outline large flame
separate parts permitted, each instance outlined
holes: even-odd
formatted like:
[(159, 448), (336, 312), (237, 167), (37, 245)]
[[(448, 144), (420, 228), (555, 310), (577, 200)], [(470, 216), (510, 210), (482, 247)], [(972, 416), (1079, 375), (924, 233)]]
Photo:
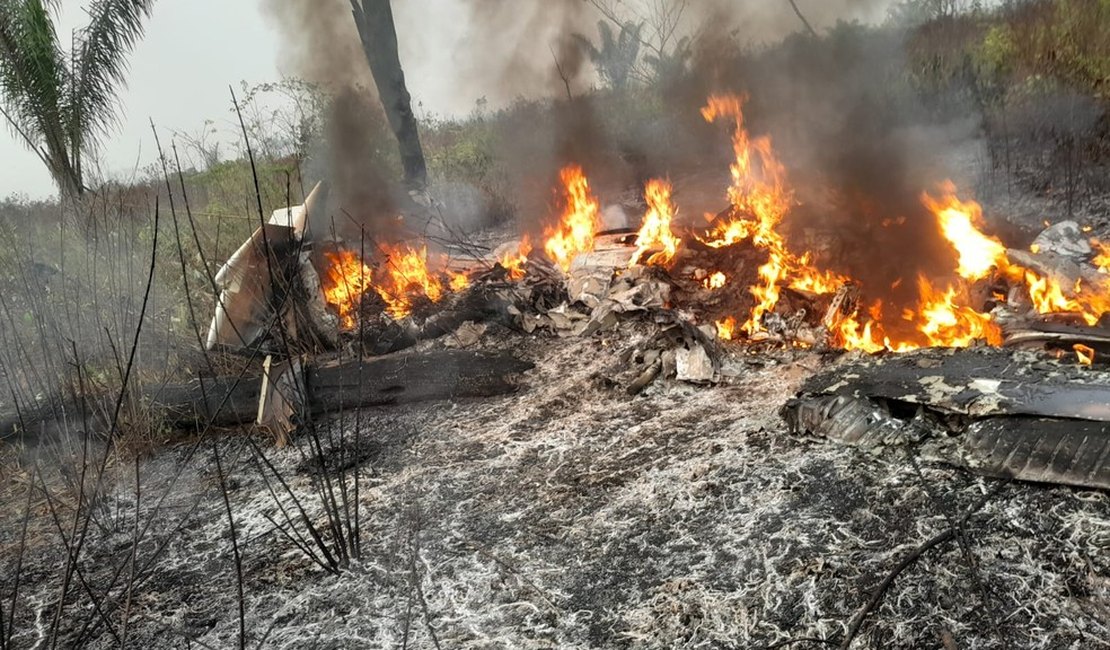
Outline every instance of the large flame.
[(733, 123), (733, 145), (735, 161), (729, 166), (733, 181), (727, 193), (731, 206), (728, 218), (700, 240), (709, 247), (724, 248), (750, 239), (753, 246), (766, 252), (769, 260), (758, 269), (761, 282), (749, 289), (757, 302), (740, 328), (750, 336), (763, 330), (763, 317), (774, 309), (780, 299), (783, 286), (814, 293), (833, 293), (848, 279), (833, 273), (819, 271), (811, 265), (809, 254), (797, 256), (790, 252), (778, 228), (793, 202), (793, 196), (785, 183), (785, 169), (774, 154), (770, 138), (763, 136), (752, 139), (745, 128), (743, 109), (744, 97), (729, 95), (710, 97), (702, 112), (704, 118), (710, 122), (729, 117)]
[[(770, 138), (765, 136), (752, 139), (746, 129), (743, 108), (746, 98), (735, 95), (715, 95), (710, 97), (701, 112), (706, 122), (715, 122), (722, 119), (731, 119), (733, 124), (732, 142), (735, 160), (730, 166), (732, 182), (728, 191), (730, 218), (721, 223), (702, 240), (712, 248), (730, 246), (751, 237), (765, 236), (772, 232), (785, 215), (792, 201), (792, 195), (784, 185), (785, 170), (774, 154)], [(752, 164), (757, 158), (758, 168)]]
[(1002, 346), (1003, 339), (1001, 330), (991, 319), (989, 315), (980, 313), (963, 303), (967, 303), (966, 288), (955, 286), (950, 286), (943, 290), (937, 290), (926, 278), (919, 279), (919, 290), (921, 298), (919, 330), (925, 335), (930, 346), (939, 347), (968, 347), (979, 341), (986, 341), (989, 345)]
[(563, 169), (560, 174), (565, 197), (565, 209), (559, 224), (547, 231), (547, 240), (544, 247), (549, 257), (565, 272), (569, 271), (576, 256), (593, 250), (596, 233), (600, 225), (600, 203), (591, 193), (588, 181), (581, 167), (574, 164)]
[(906, 310), (901, 319), (912, 323), (920, 338), (905, 337), (893, 340), (883, 333), (881, 303), (877, 303), (870, 312), (871, 318), (862, 328), (851, 318), (841, 325), (836, 337), (846, 348), (875, 352), (883, 349), (902, 352), (926, 346), (945, 347), (967, 347), (981, 341), (994, 345), (1002, 345), (1002, 332), (989, 316), (970, 307), (969, 282), (986, 278), (995, 270), (1007, 271), (1011, 268), (1003, 243), (979, 231), (983, 213), (978, 203), (959, 199), (954, 183), (948, 182), (941, 185), (941, 195), (938, 199), (926, 193), (922, 195), (922, 202), (935, 216), (939, 230), (952, 246), (957, 256), (957, 266), (953, 283), (940, 290), (925, 276), (918, 277), (918, 305), (916, 310)]
[[(812, 254), (791, 251), (780, 229), (794, 202), (783, 165), (776, 157), (769, 137), (750, 137), (745, 124), (743, 96), (711, 96), (701, 113), (708, 122), (727, 120), (731, 124), (734, 161), (730, 164), (729, 209), (722, 217), (711, 217), (714, 226), (698, 239), (708, 247), (721, 249), (743, 243), (767, 256), (748, 291), (755, 303), (746, 315), (716, 321), (718, 337), (724, 340), (765, 331), (764, 318), (775, 310), (786, 289), (818, 296), (835, 296), (824, 323), (831, 344), (849, 350), (902, 352), (928, 346), (965, 347), (981, 342), (1001, 346), (1003, 333), (990, 315), (979, 311), (971, 299), (988, 280), (1024, 288), (1035, 311), (1041, 314), (1072, 314), (1095, 326), (1110, 309), (1110, 246), (1093, 239), (1093, 263), (1102, 274), (1064, 287), (1058, 279), (1012, 262), (1002, 241), (983, 232), (983, 212), (980, 204), (960, 197), (954, 184), (945, 181), (936, 194), (924, 193), (920, 201), (936, 218), (937, 230), (951, 246), (956, 261), (949, 275), (917, 278), (917, 304), (893, 316), (895, 321), (884, 320), (883, 301), (859, 302), (868, 288), (834, 271), (819, 269)], [(325, 275), (325, 295), (347, 328), (354, 326), (361, 297), (372, 289), (385, 301), (388, 315), (398, 319), (409, 315), (418, 300), (440, 301), (447, 290), (463, 290), (470, 282), (465, 274), (429, 271), (427, 248), (395, 247), (384, 249), (384, 261), (372, 268), (350, 252), (327, 253), (331, 266)], [(600, 206), (581, 167), (573, 164), (560, 171), (564, 207), (558, 223), (547, 229), (543, 248), (549, 258), (566, 273), (577, 256), (592, 251), (600, 224)], [(682, 242), (672, 228), (677, 212), (669, 181), (651, 180), (643, 190), (648, 205), (630, 263), (671, 266)], [(521, 279), (532, 245), (526, 237), (516, 252), (504, 255), (499, 261), (512, 279)], [(735, 280), (718, 271), (700, 278), (705, 289), (718, 290)], [(1075, 348), (1083, 363), (1092, 362), (1094, 350)], [(912, 278), (898, 278), (895, 288)]]
[(402, 319), (411, 313), (415, 299), (425, 297), (432, 302), (439, 302), (444, 292), (443, 284), (437, 276), (429, 272), (426, 246), (416, 249), (405, 246), (399, 246), (388, 251), (383, 276), (375, 287), (387, 305), (387, 313), (396, 320)]
[(832, 337), (834, 345), (847, 350), (860, 350), (872, 354), (886, 350), (890, 348), (889, 341), (878, 335), (877, 331), (878, 325), (874, 320), (868, 320), (865, 324), (860, 324), (858, 312), (843, 318), (837, 325)]
[[(834, 314), (831, 322), (826, 323), (833, 344), (849, 350), (861, 350), (871, 353), (887, 350), (906, 351), (926, 346), (965, 347), (981, 340), (999, 346), (1003, 335), (989, 315), (978, 312), (969, 305), (969, 283), (989, 277), (995, 270), (1014, 278), (1015, 270), (1007, 258), (1005, 245), (981, 232), (982, 210), (978, 203), (960, 200), (952, 183), (942, 184), (940, 196), (922, 195), (923, 204), (936, 216), (939, 230), (951, 244), (959, 260), (952, 283), (940, 290), (925, 278), (918, 278), (919, 303), (916, 310), (901, 314), (915, 332), (893, 340), (884, 332), (881, 300), (874, 303), (865, 318), (857, 309), (847, 314)], [(759, 282), (749, 289), (756, 302), (748, 317), (738, 328), (750, 336), (763, 330), (763, 317), (776, 307), (784, 287), (819, 295), (834, 294), (851, 279), (813, 266), (810, 254), (798, 255), (790, 251), (779, 227), (792, 204), (792, 195), (785, 183), (785, 174), (767, 138), (750, 138), (744, 126), (743, 98), (731, 96), (711, 97), (702, 114), (710, 122), (726, 116), (734, 121), (733, 146), (736, 159), (731, 166), (732, 182), (728, 192), (731, 208), (729, 215), (701, 240), (708, 246), (722, 248), (746, 241), (767, 254), (767, 262), (758, 269)], [(716, 323), (722, 339), (733, 337), (736, 323), (727, 320)], [(1043, 311), (1060, 311), (1059, 301), (1050, 305), (1034, 290), (1034, 303)]]
[(364, 294), (372, 290), (386, 303), (386, 314), (399, 321), (411, 314), (416, 301), (424, 298), (434, 303), (441, 301), (447, 291), (461, 291), (469, 286), (470, 280), (465, 274), (448, 271), (437, 273), (429, 270), (427, 246), (416, 248), (403, 245), (382, 247), (384, 261), (375, 270), (366, 265), (358, 255), (348, 250), (342, 250), (324, 253), (330, 265), (326, 272), (322, 288), (326, 302), (336, 310), (344, 329), (351, 329), (356, 325), (358, 308)]
[(959, 260), (957, 272), (960, 277), (970, 281), (980, 280), (995, 272), (1017, 285), (1025, 284), (1031, 301), (1038, 314), (1071, 313), (1078, 315), (1089, 325), (1096, 325), (1103, 314), (1110, 310), (1110, 282), (1100, 283), (1096, 286), (1085, 286), (1081, 281), (1073, 287), (1062, 286), (1056, 278), (1043, 276), (1035, 271), (1015, 264), (1009, 259), (1005, 246), (996, 238), (985, 235), (978, 229), (982, 219), (982, 208), (975, 201), (962, 201), (956, 195), (955, 186), (949, 181), (942, 185), (942, 196), (936, 199), (926, 193), (921, 200), (936, 215), (942, 232), (957, 252)]
[(646, 183), (644, 196), (648, 206), (636, 243), (637, 249), (630, 261), (630, 266), (641, 263), (650, 251), (657, 251), (645, 260), (648, 265), (668, 266), (674, 259), (681, 241), (673, 232), (671, 227), (676, 211), (671, 199), (672, 187), (669, 182), (655, 179)]
[(982, 219), (981, 205), (973, 201), (961, 201), (957, 195), (955, 186), (950, 180), (941, 185), (942, 195), (937, 199), (926, 193), (922, 195), (922, 202), (936, 216), (942, 233), (955, 249), (958, 256), (958, 267), (956, 271), (960, 277), (971, 281), (987, 278), (994, 269), (1006, 269), (1009, 265), (1005, 246), (997, 239), (983, 234), (979, 229)]
[(1043, 277), (1030, 270), (1023, 270), (1031, 301), (1039, 314), (1065, 313), (1076, 315), (1090, 326), (1095, 326), (1101, 321), (1103, 314), (1110, 312), (1110, 283), (1103, 282), (1089, 289), (1080, 279), (1074, 287), (1067, 288), (1051, 277)]
[(356, 314), (363, 294), (373, 286), (373, 270), (364, 264), (358, 255), (347, 250), (325, 252), (325, 257), (330, 264), (326, 271), (323, 289), (325, 301), (335, 309), (344, 328), (349, 329), (356, 325)]

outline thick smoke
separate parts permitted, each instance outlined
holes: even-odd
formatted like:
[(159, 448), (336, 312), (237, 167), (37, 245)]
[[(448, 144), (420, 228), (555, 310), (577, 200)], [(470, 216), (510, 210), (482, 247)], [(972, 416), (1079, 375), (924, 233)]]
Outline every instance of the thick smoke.
[(358, 227), (365, 227), (370, 238), (393, 236), (396, 199), (402, 194), (399, 185), (384, 168), (386, 146), (396, 146), (386, 127), (386, 121), (375, 91), (374, 82), (359, 39), (349, 0), (262, 0), (266, 13), (274, 19), (284, 37), (279, 57), (281, 66), (291, 74), (317, 85), (332, 97), (328, 109), (324, 138), (305, 173), (309, 180), (327, 179), (331, 188), (326, 212), (331, 218), (328, 223), (311, 224), (317, 238), (327, 237), (332, 231), (358, 239)]
[(583, 83), (589, 76), (584, 55), (569, 36), (574, 33), (588, 33), (596, 19), (585, 0), (545, 0), (508, 2), (504, 0), (460, 0), (467, 8), (467, 31), (458, 44), (459, 49), (454, 58), (458, 75), (454, 80), (458, 85), (456, 94), (468, 87), (482, 88), (483, 95), (495, 104), (502, 104), (522, 97), (531, 98), (564, 96), (568, 82), (572, 93), (585, 91)]
[(939, 123), (918, 105), (906, 78), (904, 35), (893, 31), (878, 32), (843, 26), (828, 41), (818, 44), (796, 37), (781, 48), (756, 59), (746, 74), (753, 128), (771, 133), (791, 175), (800, 202), (789, 223), (793, 242), (801, 251), (826, 248), (824, 264), (863, 282), (866, 296), (883, 299), (889, 313), (896, 315), (918, 303), (917, 279), (920, 274), (934, 281), (948, 279), (955, 266), (954, 254), (938, 229), (935, 217), (925, 209), (920, 200), (923, 191), (935, 191), (937, 184), (961, 171), (947, 166), (950, 150), (977, 137), (977, 118)]
[[(816, 252), (819, 264), (862, 281), (868, 298), (883, 298), (888, 314), (896, 315), (918, 303), (917, 275), (943, 282), (955, 267), (954, 254), (938, 230), (935, 217), (922, 206), (921, 195), (949, 176), (960, 182), (959, 169), (948, 167), (951, 151), (978, 139), (980, 117), (971, 113), (956, 121), (939, 121), (921, 107), (907, 80), (906, 35), (895, 29), (877, 29), (836, 19), (885, 15), (888, 3), (855, 1), (798, 4), (814, 28), (826, 36), (819, 40), (811, 38), (786, 3), (705, 2), (700, 6), (709, 18), (695, 45), (692, 73), (664, 92), (673, 130), (682, 137), (662, 154), (646, 148), (658, 168), (695, 170), (715, 165), (724, 172), (733, 155), (722, 127), (706, 127), (696, 110), (711, 92), (736, 92), (748, 95), (745, 114), (752, 135), (768, 134), (787, 169), (788, 183), (795, 191), (797, 203), (784, 225), (793, 250)], [(758, 48), (755, 43), (786, 32), (785, 39)], [(965, 195), (971, 188), (961, 182)]]
[[(711, 92), (740, 92), (750, 96), (746, 112), (751, 132), (771, 135), (800, 201), (786, 226), (798, 249), (821, 249), (822, 262), (864, 281), (869, 288), (884, 287), (893, 309), (914, 303), (916, 273), (938, 277), (951, 266), (951, 254), (920, 202), (920, 195), (950, 174), (939, 162), (954, 139), (975, 137), (976, 118), (938, 128), (915, 104), (904, 82), (904, 35), (892, 30), (875, 31), (851, 21), (874, 22), (886, 15), (890, 0), (796, 0), (809, 23), (826, 38), (812, 39), (787, 2), (690, 0), (672, 43), (691, 37), (691, 73), (642, 98), (659, 103), (650, 119), (629, 115), (639, 108), (618, 92), (589, 92), (599, 81), (572, 33), (596, 40), (598, 21), (606, 19), (589, 0), (394, 0), (403, 63), (419, 116), (469, 112), (479, 97), (496, 110), (515, 101), (513, 109), (496, 113), (495, 136), (487, 142), (525, 229), (534, 229), (550, 219), (557, 168), (569, 163), (582, 164), (605, 204), (633, 193), (648, 176), (678, 176), (720, 169), (720, 193), (678, 194), (684, 214), (695, 215), (722, 203), (731, 153), (727, 135), (719, 125), (705, 125), (698, 110)], [(331, 122), (328, 175), (335, 182), (340, 202), (354, 215), (389, 213), (391, 190), (375, 163), (392, 138), (383, 131), (379, 106), (367, 93), (373, 86), (350, 15), (349, 0), (264, 0), (287, 35), (286, 68), (337, 93)], [(651, 18), (654, 11), (671, 5), (654, 0), (607, 2), (630, 17)]]

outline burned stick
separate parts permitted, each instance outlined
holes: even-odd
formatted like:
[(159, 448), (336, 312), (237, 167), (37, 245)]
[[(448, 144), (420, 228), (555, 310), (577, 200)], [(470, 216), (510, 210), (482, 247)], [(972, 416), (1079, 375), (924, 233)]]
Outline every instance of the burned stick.
[(801, 11), (797, 5), (795, 0), (788, 0), (788, 1), (796, 15), (803, 24), (810, 35), (815, 38), (819, 38), (817, 33)]
[(802, 637), (804, 638), (790, 639), (765, 646), (763, 646), (761, 650), (775, 650), (803, 643), (811, 643), (829, 645), (835, 645), (835, 642), (825, 639), (813, 637)]
[(238, 646), (239, 650), (245, 650), (246, 644), (245, 608), (244, 582), (241, 553), (239, 548), (235, 523), (229, 498), (226, 477), (219, 452), (219, 442), (214, 440), (212, 446), (222, 498), (229, 524), (229, 529), (237, 580), (238, 628)]
[[(972, 581), (982, 601), (983, 607), (994, 628), (1001, 629), (977, 563), (971, 551), (966, 532), (961, 524), (953, 519), (946, 506), (941, 506), (941, 511), (951, 528), (957, 531), (956, 539), (971, 576)], [(930, 484), (924, 476), (917, 458), (912, 455), (909, 448), (904, 448), (905, 454), (909, 463), (912, 467), (919, 484), (933, 502), (939, 506), (943, 503), (939, 496), (935, 494)]]
[(998, 494), (1009, 481), (998, 483), (970, 508), (965, 513), (956, 524), (922, 544), (895, 566), (876, 589), (871, 598), (854, 616), (848, 631), (840, 645), (840, 650), (848, 650), (859, 633), (866, 618), (880, 603), (898, 576), (927, 552), (955, 539), (973, 515), (985, 506), (988, 501)]

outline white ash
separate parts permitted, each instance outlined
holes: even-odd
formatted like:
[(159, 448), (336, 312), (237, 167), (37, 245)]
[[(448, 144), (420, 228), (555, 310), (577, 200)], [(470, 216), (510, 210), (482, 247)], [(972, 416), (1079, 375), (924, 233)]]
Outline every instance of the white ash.
[[(633, 399), (606, 379), (628, 341), (616, 332), (584, 339), (523, 339), (492, 328), (481, 337), (483, 346), (509, 346), (538, 363), (520, 394), (497, 399), (365, 410), (362, 421), (364, 559), (336, 578), (310, 563), (265, 518), (280, 516), (243, 441), (230, 438), (223, 445), (245, 574), (248, 644), (270, 648), (433, 647), (454, 648), (753, 648), (793, 638), (839, 639), (852, 616), (895, 564), (959, 516), (994, 483), (944, 466), (920, 463), (920, 473), (905, 450), (893, 449), (876, 458), (838, 445), (790, 437), (776, 411), (827, 356), (734, 357), (728, 382), (709, 388), (659, 381)], [(938, 647), (945, 632), (967, 648), (1093, 648), (1110, 646), (1110, 499), (1103, 493), (1013, 483), (988, 503), (967, 527), (967, 546), (975, 571), (955, 543), (926, 554), (899, 577), (853, 647), (896, 648)], [(170, 547), (132, 603), (131, 643), (146, 648), (235, 647), (239, 628), (227, 521), (207, 442), (191, 461), (139, 557), (148, 557), (154, 541), (172, 537)], [(58, 551), (48, 552), (49, 536), (29, 555), (22, 595), (48, 616), (58, 588)], [(307, 443), (302, 437), (295, 448), (266, 450), (318, 523), (324, 513), (312, 489)], [(109, 569), (127, 552), (129, 513), (113, 535), (91, 535), (83, 564), (92, 584), (107, 586)], [(145, 508), (186, 452), (169, 450), (143, 463)], [(7, 576), (19, 506), (4, 506), (0, 576)], [(17, 647), (32, 646), (38, 635), (30, 608), (20, 620)], [(344, 430), (350, 448), (354, 413), (331, 422), (326, 441)], [(119, 483), (115, 497), (126, 514), (134, 503), (127, 480)], [(88, 642), (89, 647), (114, 647), (103, 628)], [(69, 607), (74, 622), (89, 612), (86, 603)], [(8, 594), (9, 578), (0, 577), (0, 593)]]

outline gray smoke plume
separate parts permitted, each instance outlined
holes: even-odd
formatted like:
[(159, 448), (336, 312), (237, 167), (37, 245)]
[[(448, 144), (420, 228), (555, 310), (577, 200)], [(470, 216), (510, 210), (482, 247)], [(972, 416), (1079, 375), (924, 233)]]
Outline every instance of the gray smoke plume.
[[(596, 38), (600, 4), (631, 20), (647, 20), (672, 4), (656, 0), (528, 0), (513, 2), (502, 0), (394, 0), (402, 58), (419, 115), (429, 116), (421, 98), (430, 97), (456, 115), (482, 96), (494, 108), (515, 100), (514, 109), (496, 114), (496, 135), (488, 143), (526, 229), (535, 229), (550, 217), (558, 168), (569, 163), (582, 164), (605, 203), (648, 178), (716, 168), (725, 176), (731, 154), (727, 136), (718, 125), (706, 125), (698, 110), (711, 92), (742, 92), (750, 96), (746, 112), (751, 132), (771, 134), (801, 202), (787, 226), (798, 241), (813, 232), (837, 233), (827, 263), (874, 286), (899, 286), (908, 303), (916, 272), (937, 276), (950, 262), (950, 254), (920, 204), (919, 196), (950, 172), (934, 163), (955, 135), (975, 137), (975, 118), (950, 127), (937, 127), (914, 105), (908, 89), (892, 89), (905, 71), (903, 33), (871, 30), (850, 21), (875, 21), (886, 15), (891, 0), (796, 0), (799, 10), (824, 39), (812, 39), (787, 1), (689, 0), (671, 43), (686, 35), (693, 38), (691, 71), (655, 95), (662, 106), (650, 121), (627, 118), (632, 105), (618, 92), (590, 92), (598, 77), (570, 34)], [(290, 70), (333, 91), (337, 96), (330, 122), (329, 170), (345, 209), (365, 220), (390, 211), (391, 174), (370, 163), (390, 139), (383, 131), (379, 108), (367, 91), (373, 87), (349, 11), (349, 0), (264, 0), (290, 44), (281, 54)], [(858, 253), (875, 248), (899, 252), (879, 260)]]
[(317, 238), (334, 231), (357, 241), (360, 227), (366, 229), (368, 239), (392, 238), (397, 200), (403, 193), (394, 177), (398, 173), (384, 168), (391, 153), (395, 159), (395, 142), (389, 133), (352, 14), (350, 0), (263, 0), (263, 6), (283, 35), (283, 45), (279, 55), (281, 66), (289, 73), (312, 83), (330, 96), (323, 142), (318, 145), (304, 173), (308, 181), (327, 180), (331, 186), (326, 213), (331, 216), (328, 224), (312, 224)]

